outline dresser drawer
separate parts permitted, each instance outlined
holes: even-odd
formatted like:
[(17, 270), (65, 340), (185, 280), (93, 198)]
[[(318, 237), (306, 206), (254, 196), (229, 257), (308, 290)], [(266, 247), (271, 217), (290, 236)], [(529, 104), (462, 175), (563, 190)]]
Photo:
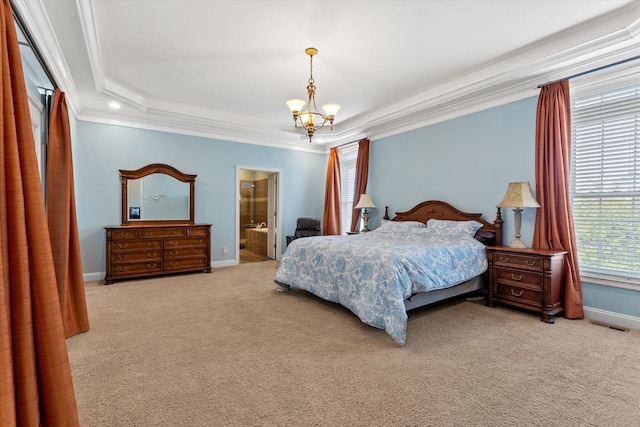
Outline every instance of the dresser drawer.
[(197, 246), (206, 247), (206, 238), (184, 238), (182, 239), (165, 239), (165, 249), (169, 249), (174, 248), (188, 246)]
[(139, 234), (140, 238), (144, 239), (149, 238), (174, 237), (181, 237), (186, 236), (186, 231), (184, 227), (165, 227), (161, 228), (143, 228), (139, 230)]
[(496, 253), (494, 261), (495, 265), (506, 266), (534, 271), (543, 272), (543, 258), (531, 255), (527, 255), (511, 253)]
[(206, 262), (206, 258), (202, 258), (172, 259), (166, 260), (164, 266), (165, 270), (175, 270), (189, 268), (195, 268), (195, 267), (204, 269), (207, 268)]
[(112, 246), (113, 253), (124, 251), (136, 250), (149, 249), (161, 249), (162, 247), (161, 240), (139, 240), (135, 241), (114, 242)]
[(510, 269), (506, 268), (494, 267), (493, 272), (495, 282), (510, 284), (516, 286), (523, 286), (532, 288), (542, 289), (542, 284), (543, 278), (541, 274), (520, 270)]
[(169, 248), (165, 250), (165, 259), (185, 257), (191, 257), (193, 258), (198, 257), (202, 257), (206, 256), (206, 248), (202, 247), (182, 247), (178, 246), (174, 248)]
[(207, 227), (190, 227), (186, 229), (187, 236), (207, 236)]
[(159, 259), (155, 261), (140, 262), (134, 263), (114, 265), (113, 268), (112, 275), (116, 277), (119, 276), (128, 276), (134, 274), (156, 272), (162, 271), (162, 263)]
[(112, 231), (112, 239), (115, 240), (121, 240), (136, 239), (138, 238), (138, 234), (136, 229), (124, 230), (126, 229), (116, 229)]
[(162, 257), (162, 251), (159, 249), (155, 250), (141, 251), (127, 251), (117, 252), (112, 255), (112, 261), (114, 264), (129, 263), (137, 261), (161, 261)]

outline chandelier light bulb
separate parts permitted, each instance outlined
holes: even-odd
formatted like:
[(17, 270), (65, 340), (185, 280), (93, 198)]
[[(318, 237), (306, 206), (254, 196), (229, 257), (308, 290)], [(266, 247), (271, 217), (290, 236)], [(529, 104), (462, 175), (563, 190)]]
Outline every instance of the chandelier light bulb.
[(292, 112), (300, 112), (306, 103), (304, 100), (298, 99), (291, 99), (287, 101), (286, 100), (286, 105), (290, 108)]
[(335, 117), (335, 116), (340, 108), (341, 108), (340, 105), (336, 104), (326, 104), (322, 106), (322, 108), (325, 112), (327, 116), (331, 116)]

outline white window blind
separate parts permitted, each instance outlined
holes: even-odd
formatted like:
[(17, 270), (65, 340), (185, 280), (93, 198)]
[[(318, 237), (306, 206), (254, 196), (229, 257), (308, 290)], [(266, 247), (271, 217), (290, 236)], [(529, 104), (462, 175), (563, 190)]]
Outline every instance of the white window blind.
[(578, 250), (578, 260), (581, 273), (586, 276), (632, 283), (640, 285), (640, 81), (632, 86), (599, 88), (598, 92), (576, 96), (572, 101), (572, 164), (570, 189)]
[(358, 152), (358, 143), (353, 143), (344, 146), (339, 149), (340, 168), (341, 176), (341, 210), (342, 230), (343, 234), (350, 230), (352, 213), (355, 182), (357, 156)]

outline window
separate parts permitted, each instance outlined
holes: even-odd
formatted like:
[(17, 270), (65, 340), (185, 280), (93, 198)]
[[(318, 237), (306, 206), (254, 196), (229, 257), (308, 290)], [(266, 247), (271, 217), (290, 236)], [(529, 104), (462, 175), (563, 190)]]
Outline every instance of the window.
[(353, 143), (344, 146), (339, 149), (339, 155), (341, 179), (341, 212), (342, 230), (343, 234), (350, 230), (352, 214), (356, 171), (356, 166), (358, 151), (358, 143)]
[(587, 92), (572, 94), (572, 164), (570, 188), (578, 251), (578, 262), (583, 276), (640, 285), (640, 81), (635, 77), (635, 82), (601, 87)]

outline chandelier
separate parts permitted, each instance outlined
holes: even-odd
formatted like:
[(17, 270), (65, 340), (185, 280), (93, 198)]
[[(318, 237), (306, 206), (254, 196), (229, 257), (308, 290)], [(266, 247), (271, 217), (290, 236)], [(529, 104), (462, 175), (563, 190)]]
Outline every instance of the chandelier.
[[(293, 99), (286, 101), (286, 105), (292, 110), (295, 127), (299, 124), (305, 128), (306, 135), (311, 143), (313, 135), (316, 130), (321, 128), (329, 121), (331, 131), (333, 128), (333, 123), (336, 113), (340, 109), (340, 105), (336, 104), (326, 104), (322, 106), (325, 114), (318, 112), (315, 103), (315, 92), (316, 88), (313, 77), (313, 56), (319, 52), (316, 48), (310, 47), (304, 51), (310, 58), (310, 77), (308, 81), (307, 90), (308, 99), (307, 102), (301, 99)], [(306, 110), (302, 111), (306, 103), (307, 104)]]

